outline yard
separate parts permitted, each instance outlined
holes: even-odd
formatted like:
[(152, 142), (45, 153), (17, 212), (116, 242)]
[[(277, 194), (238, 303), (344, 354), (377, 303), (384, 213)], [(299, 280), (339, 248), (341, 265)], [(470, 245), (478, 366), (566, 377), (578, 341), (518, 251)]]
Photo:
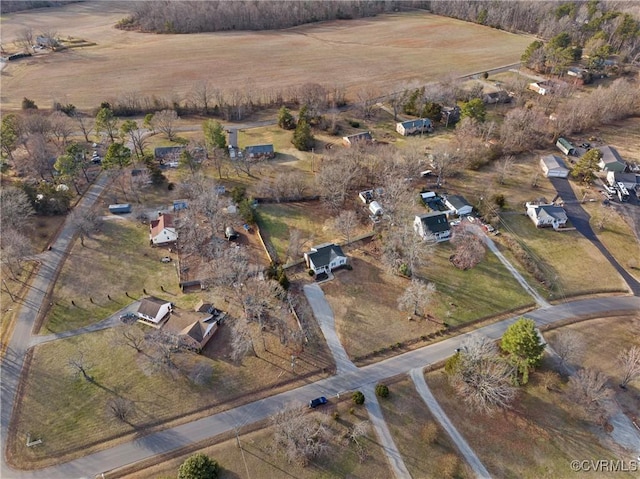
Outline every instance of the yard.
[(337, 271), (335, 280), (325, 283), (322, 287), (335, 315), (338, 334), (350, 357), (357, 362), (358, 358), (385, 348), (396, 348), (398, 343), (416, 339), (442, 329), (444, 323), (454, 326), (485, 317), (532, 305), (533, 301), (525, 292), (494, 255), (488, 253), (486, 259), (472, 270), (461, 271), (451, 265), (448, 258), (454, 250), (449, 243), (441, 243), (434, 247), (430, 262), (418, 275), (426, 280), (435, 283), (437, 293), (429, 315), (431, 319), (408, 320), (409, 313), (398, 310), (397, 300), (409, 283), (408, 279), (390, 274), (383, 270), (371, 253), (365, 253), (366, 248), (346, 253), (354, 270)]
[(464, 459), (459, 453), (447, 434), (434, 419), (421, 397), (416, 391), (415, 386), (409, 377), (389, 385), (390, 394), (388, 398), (378, 398), (383, 412), (385, 420), (402, 457), (412, 477), (417, 478), (432, 478), (436, 479), (453, 477), (462, 479), (474, 477)]

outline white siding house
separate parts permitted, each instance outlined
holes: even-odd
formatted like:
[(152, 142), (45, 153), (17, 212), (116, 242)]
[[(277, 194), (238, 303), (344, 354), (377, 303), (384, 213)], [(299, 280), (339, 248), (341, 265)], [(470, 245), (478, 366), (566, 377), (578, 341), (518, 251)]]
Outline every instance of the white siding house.
[(159, 218), (150, 222), (150, 243), (155, 246), (167, 244), (175, 242), (177, 239), (177, 233), (174, 224), (172, 215), (164, 213), (166, 214), (160, 214)]
[(304, 257), (307, 267), (313, 270), (316, 274), (330, 271), (347, 263), (347, 258), (340, 247), (332, 243), (326, 243), (314, 247), (308, 252), (304, 253)]
[(433, 132), (433, 125), (430, 119), (424, 118), (425, 119), (408, 120), (410, 121), (398, 122), (396, 125), (396, 131), (404, 136), (410, 135), (418, 133), (426, 133)]
[(546, 227), (550, 226), (557, 229), (565, 225), (568, 219), (565, 210), (561, 207), (550, 204), (540, 204), (527, 202), (526, 204), (527, 214), (537, 227)]
[(440, 242), (449, 240), (451, 235), (450, 226), (445, 213), (437, 212), (433, 212), (415, 216), (414, 221), (414, 229), (420, 236), (423, 240), (427, 240), (431, 238), (435, 239), (435, 241)]

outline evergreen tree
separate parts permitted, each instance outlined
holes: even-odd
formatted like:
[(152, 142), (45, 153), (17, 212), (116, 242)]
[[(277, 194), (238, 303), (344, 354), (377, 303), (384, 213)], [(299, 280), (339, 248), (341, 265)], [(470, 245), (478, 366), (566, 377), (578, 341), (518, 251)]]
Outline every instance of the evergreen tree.
[(297, 125), (293, 136), (292, 143), (298, 150), (303, 151), (308, 151), (312, 149), (315, 143), (315, 140), (312, 133), (311, 128), (307, 120), (303, 118), (300, 118)]
[(536, 330), (535, 321), (525, 318), (520, 318), (515, 323), (508, 327), (502, 337), (500, 346), (503, 351), (509, 354), (511, 360), (522, 375), (522, 384), (527, 383), (529, 370), (539, 365), (543, 355), (545, 344), (542, 344), (539, 336)]
[(214, 479), (218, 478), (219, 468), (218, 462), (214, 460), (202, 453), (196, 453), (185, 460), (179, 468), (178, 479)]
[(591, 149), (578, 160), (571, 171), (571, 175), (575, 178), (579, 178), (584, 184), (591, 184), (596, 178), (596, 172), (600, 170), (599, 162), (602, 156), (601, 152), (596, 149)]
[(291, 130), (295, 128), (295, 120), (293, 116), (288, 109), (283, 105), (278, 112), (278, 126), (283, 129), (287, 130)]

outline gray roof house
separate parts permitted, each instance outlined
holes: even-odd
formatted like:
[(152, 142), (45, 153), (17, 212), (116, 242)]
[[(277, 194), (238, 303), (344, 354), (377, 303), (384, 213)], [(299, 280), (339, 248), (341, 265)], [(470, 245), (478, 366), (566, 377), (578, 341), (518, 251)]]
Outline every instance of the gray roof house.
[(451, 235), (450, 226), (445, 213), (437, 212), (433, 212), (420, 215), (416, 215), (414, 221), (414, 230), (425, 240), (433, 238), (438, 242), (441, 242), (449, 240)]
[(304, 253), (304, 257), (307, 267), (313, 270), (316, 274), (330, 271), (338, 267), (346, 264), (347, 259), (342, 250), (341, 247), (333, 243), (325, 243), (311, 248), (309, 252)]
[(185, 146), (172, 146), (168, 147), (156, 147), (154, 150), (154, 155), (155, 159), (162, 163), (168, 161), (175, 162), (179, 160), (181, 153), (185, 150)]
[(602, 156), (601, 160), (599, 161), (599, 165), (602, 171), (624, 172), (626, 166), (626, 162), (622, 159), (617, 150), (613, 146), (605, 146), (596, 148), (601, 152)]
[(418, 133), (433, 132), (433, 124), (430, 119), (426, 118), (422, 118), (420, 119), (412, 120), (396, 123), (396, 131), (404, 136), (410, 135)]
[(247, 146), (244, 151), (245, 157), (249, 159), (269, 159), (275, 157), (275, 152), (273, 144), (266, 144), (262, 145), (255, 145)]
[(527, 202), (526, 204), (527, 214), (537, 227), (545, 227), (550, 226), (557, 230), (560, 227), (564, 226), (568, 219), (565, 210), (561, 207), (550, 204), (540, 204)]
[(360, 142), (366, 142), (364, 143), (372, 142), (373, 138), (370, 132), (366, 131), (367, 132), (362, 132), (346, 136), (343, 137), (343, 142), (346, 146), (350, 146)]
[(457, 215), (462, 216), (468, 215), (472, 213), (473, 207), (468, 203), (464, 197), (457, 195), (448, 195), (445, 200), (445, 204), (453, 213)]
[(568, 177), (569, 171), (564, 162), (561, 158), (555, 155), (548, 155), (540, 158), (540, 165), (546, 177), (559, 177), (564, 178)]
[(137, 313), (140, 321), (158, 328), (169, 318), (169, 316), (173, 309), (172, 303), (155, 297), (148, 297), (140, 300), (140, 304), (138, 308)]

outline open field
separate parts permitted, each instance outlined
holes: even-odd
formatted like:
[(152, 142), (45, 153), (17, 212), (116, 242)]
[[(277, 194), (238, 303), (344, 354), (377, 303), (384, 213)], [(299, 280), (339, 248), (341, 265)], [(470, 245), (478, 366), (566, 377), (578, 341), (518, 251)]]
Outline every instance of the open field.
[(447, 433), (436, 422), (422, 399), (415, 389), (413, 382), (408, 377), (402, 380), (389, 385), (390, 394), (388, 398), (379, 398), (379, 402), (383, 411), (384, 416), (394, 440), (412, 477), (426, 479), (431, 478), (436, 479), (453, 477), (462, 479), (474, 477), (465, 460), (458, 452)]
[[(293, 477), (297, 479), (359, 478), (386, 479), (392, 475), (384, 452), (380, 446), (374, 432), (371, 428), (366, 437), (361, 440), (369, 454), (364, 463), (359, 463), (353, 444), (349, 444), (345, 437), (349, 429), (355, 424), (368, 418), (365, 407), (354, 407), (354, 414), (349, 413), (354, 404), (346, 400), (311, 413), (319, 418), (337, 412), (340, 419), (328, 418), (330, 428), (336, 439), (331, 443), (326, 455), (313, 461), (306, 468), (296, 464), (289, 464), (283, 456), (273, 449), (273, 427), (267, 427), (256, 432), (240, 435), (240, 440), (244, 453), (238, 448), (236, 438), (198, 450), (218, 461), (221, 467), (219, 479), (235, 479)], [(174, 478), (180, 465), (190, 454), (182, 456), (135, 473), (119, 476), (123, 479), (163, 479)]]
[[(456, 427), (465, 438), (492, 475), (503, 478), (573, 478), (576, 473), (570, 469), (570, 460), (630, 459), (613, 451), (611, 444), (600, 427), (590, 420), (581, 419), (575, 415), (575, 407), (566, 395), (566, 384), (560, 384), (555, 390), (549, 390), (541, 384), (538, 372), (532, 376), (528, 385), (524, 387), (512, 411), (497, 414), (490, 416), (475, 413), (471, 422), (468, 407), (456, 395), (448, 383), (442, 369), (426, 374), (427, 381), (442, 407)], [(577, 323), (569, 327), (583, 332), (586, 343), (584, 365), (595, 366), (613, 375), (613, 358), (620, 345), (631, 345), (629, 329), (638, 331), (638, 318), (611, 318)], [(640, 406), (636, 388), (626, 393), (616, 393), (616, 398), (625, 402), (634, 397), (628, 409), (637, 411)], [(610, 473), (601, 470), (597, 477), (635, 477), (635, 473)], [(544, 334), (553, 341), (555, 331)]]
[[(426, 13), (393, 14), (358, 20), (326, 22), (279, 31), (210, 33), (183, 35), (157, 35), (117, 30), (112, 26), (126, 14), (121, 4), (106, 2), (87, 2), (59, 8), (39, 10), (3, 16), (2, 22), (2, 45), (9, 46), (24, 26), (31, 26), (36, 33), (46, 28), (57, 31), (60, 37), (74, 36), (98, 45), (44, 54), (7, 64), (3, 72), (3, 92), (0, 105), (5, 109), (19, 109), (22, 97), (28, 97), (43, 107), (49, 107), (54, 100), (88, 109), (124, 93), (136, 91), (148, 96), (169, 97), (184, 97), (199, 80), (209, 80), (213, 86), (224, 90), (243, 89), (283, 90), (310, 82), (344, 86), (352, 94), (363, 85), (388, 91), (405, 82), (434, 80), (448, 73), (467, 74), (517, 62), (532, 38)], [(251, 79), (246, 73), (258, 65), (259, 74)], [(100, 98), (96, 97), (96, 85), (100, 85)], [(69, 72), (73, 72), (73, 86), (69, 82)]]
[[(152, 365), (153, 348), (146, 342), (140, 353), (122, 343), (122, 332), (117, 328), (45, 344), (35, 348), (15, 426), (16, 436), (9, 446), (11, 460), (22, 467), (51, 464), (65, 458), (76, 457), (132, 438), (137, 434), (149, 432), (161, 425), (174, 425), (267, 396), (324, 378), (333, 365), (323, 342), (312, 340), (298, 356), (295, 373), (291, 373), (289, 349), (280, 345), (276, 336), (266, 335), (264, 351), (262, 341), (256, 342), (257, 357), (249, 356), (240, 365), (229, 361), (231, 327), (225, 325), (207, 345), (201, 355), (185, 352), (173, 353), (175, 368), (165, 369)], [(109, 413), (108, 403), (117, 398), (125, 398), (132, 406), (132, 412), (125, 422), (117, 420)], [(68, 365), (69, 358), (77, 357), (80, 351), (95, 383), (91, 383), (76, 375)], [(43, 439), (43, 448), (26, 448), (23, 442), (26, 431)], [(150, 331), (147, 326), (136, 325), (141, 333)]]
[(408, 279), (386, 273), (371, 255), (356, 251), (348, 252), (353, 270), (336, 271), (336, 280), (323, 284), (322, 288), (335, 314), (337, 331), (346, 350), (353, 359), (383, 348), (396, 347), (396, 343), (416, 339), (440, 330), (445, 322), (453, 326), (511, 309), (524, 307), (534, 303), (494, 255), (488, 254), (485, 260), (472, 270), (461, 271), (452, 266), (448, 259), (454, 249), (447, 242), (434, 247), (430, 262), (420, 274), (426, 280), (435, 283), (437, 292), (430, 312), (431, 320), (424, 319), (408, 321), (408, 313), (397, 309), (397, 300), (409, 283)]

